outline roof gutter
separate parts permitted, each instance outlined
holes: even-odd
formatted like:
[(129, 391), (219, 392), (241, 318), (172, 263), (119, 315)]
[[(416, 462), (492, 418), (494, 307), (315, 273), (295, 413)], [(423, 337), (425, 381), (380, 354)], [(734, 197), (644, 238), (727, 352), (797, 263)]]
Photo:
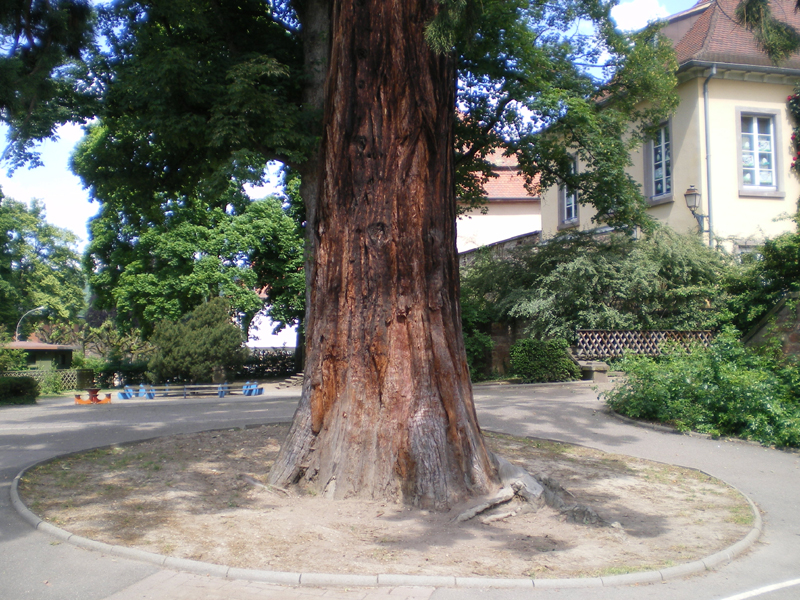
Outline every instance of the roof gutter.
[(689, 60), (679, 65), (677, 73), (681, 73), (694, 68), (715, 69), (718, 67), (724, 71), (739, 71), (778, 75), (793, 77), (800, 77), (800, 69), (796, 68), (780, 67), (764, 65), (756, 65), (740, 63), (721, 63), (717, 61)]
[(708, 227), (708, 246), (713, 248), (712, 204), (712, 196), (710, 146), (709, 99), (708, 89), (709, 81), (717, 74), (716, 64), (712, 64), (710, 73), (704, 82), (703, 89), (704, 106), (705, 136), (706, 169), (707, 185)]

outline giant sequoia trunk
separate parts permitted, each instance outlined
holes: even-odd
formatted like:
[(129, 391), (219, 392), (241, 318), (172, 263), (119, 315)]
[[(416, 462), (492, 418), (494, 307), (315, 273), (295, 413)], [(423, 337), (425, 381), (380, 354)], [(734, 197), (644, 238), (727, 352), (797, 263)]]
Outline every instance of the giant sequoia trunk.
[(301, 401), (288, 438), (269, 477), (274, 485), (303, 482), (333, 497), (399, 498), (413, 505), (440, 508), (493, 488), (497, 478), (477, 424), (460, 325), (455, 227), (453, 132), (455, 74), (453, 57), (432, 53), (424, 39), (424, 28), (437, 11), (438, 0), (334, 0), (331, 16), (331, 42), (317, 198), (308, 214), (312, 249), (305, 377)]

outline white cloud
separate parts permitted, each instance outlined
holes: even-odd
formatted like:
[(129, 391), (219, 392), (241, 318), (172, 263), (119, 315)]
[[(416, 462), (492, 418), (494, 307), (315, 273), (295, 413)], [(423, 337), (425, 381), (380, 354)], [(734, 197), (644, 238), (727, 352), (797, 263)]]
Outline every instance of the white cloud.
[(670, 14), (666, 8), (656, 0), (633, 0), (628, 2), (623, 2), (612, 8), (611, 14), (620, 29), (624, 31), (638, 30), (646, 26), (649, 22), (663, 18)]

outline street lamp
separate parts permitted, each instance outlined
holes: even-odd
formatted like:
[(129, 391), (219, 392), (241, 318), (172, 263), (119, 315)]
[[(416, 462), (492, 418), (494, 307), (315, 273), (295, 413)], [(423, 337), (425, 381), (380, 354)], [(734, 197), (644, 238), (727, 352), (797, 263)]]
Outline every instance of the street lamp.
[(26, 316), (32, 313), (44, 310), (46, 310), (47, 306), (41, 306), (30, 310), (23, 314), (18, 323), (16, 327), (14, 340), (19, 342), (20, 327), (22, 323)]
[(705, 225), (705, 219), (708, 217), (697, 211), (700, 209), (700, 193), (692, 184), (684, 195), (687, 206), (697, 221), (699, 228), (701, 234), (706, 232)]

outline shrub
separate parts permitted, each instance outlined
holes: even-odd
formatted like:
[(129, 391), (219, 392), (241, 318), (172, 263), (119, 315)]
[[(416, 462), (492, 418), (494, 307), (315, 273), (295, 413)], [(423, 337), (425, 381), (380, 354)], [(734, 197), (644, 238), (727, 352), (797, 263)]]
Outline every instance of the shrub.
[(510, 348), (510, 358), (512, 371), (523, 378), (527, 382), (549, 382), (574, 380), (580, 378), (580, 369), (571, 358), (568, 353), (568, 343), (562, 339), (545, 340), (525, 339), (517, 342)]
[(697, 235), (679, 235), (667, 227), (659, 226), (638, 241), (624, 234), (598, 235), (594, 232), (565, 232), (538, 245), (509, 250), (501, 255), (486, 252), (478, 253), (473, 263), (461, 272), (462, 308), (467, 297), (483, 305), (489, 312), (489, 322), (521, 321), (528, 324), (528, 334), (539, 339), (564, 338), (572, 343), (577, 329), (676, 329), (685, 330), (715, 328), (726, 314), (718, 310), (725, 306), (727, 296), (719, 280), (730, 268), (730, 259), (715, 250), (703, 245)]
[(796, 369), (779, 366), (772, 357), (760, 355), (744, 347), (738, 339), (735, 330), (727, 330), (719, 335), (708, 348), (695, 347), (689, 352), (674, 346), (658, 359), (628, 356), (619, 363), (627, 376), (626, 382), (603, 394), (611, 409), (627, 416), (669, 423), (681, 430), (693, 430), (714, 435), (736, 436), (778, 446), (800, 446), (800, 405), (797, 401)]
[(37, 383), (33, 378), (27, 377), (0, 377), (0, 404), (31, 404), (35, 403), (39, 392)]
[(63, 385), (61, 373), (53, 367), (52, 369), (45, 371), (41, 385), (39, 390), (41, 394), (50, 395), (59, 395), (63, 390)]
[(494, 313), (494, 306), (485, 297), (475, 293), (469, 286), (462, 286), (461, 291), (461, 311), (462, 331), (470, 374), (472, 381), (479, 381), (490, 377), (492, 362), (492, 351), (494, 344), (490, 334)]
[(231, 322), (229, 303), (223, 298), (215, 298), (197, 307), (189, 316), (179, 322), (163, 321), (157, 325), (151, 341), (156, 349), (148, 364), (148, 377), (157, 382), (178, 381), (211, 381), (214, 370), (225, 369), (234, 372), (241, 367), (246, 357), (241, 329)]

